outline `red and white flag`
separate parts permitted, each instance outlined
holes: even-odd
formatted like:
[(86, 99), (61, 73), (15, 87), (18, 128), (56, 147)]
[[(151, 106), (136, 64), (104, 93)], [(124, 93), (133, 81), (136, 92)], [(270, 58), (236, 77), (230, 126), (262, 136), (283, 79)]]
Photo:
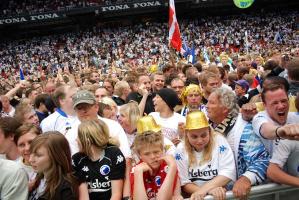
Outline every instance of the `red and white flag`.
[(180, 52), (182, 48), (182, 42), (180, 32), (179, 25), (177, 21), (175, 7), (174, 0), (169, 0), (169, 40), (170, 46), (174, 48), (175, 49)]

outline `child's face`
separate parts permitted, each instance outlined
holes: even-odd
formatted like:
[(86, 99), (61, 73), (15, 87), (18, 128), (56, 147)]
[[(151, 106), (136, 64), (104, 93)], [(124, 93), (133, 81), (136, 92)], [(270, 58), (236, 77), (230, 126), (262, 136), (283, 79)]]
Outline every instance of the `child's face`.
[(199, 129), (191, 130), (187, 131), (187, 138), (190, 144), (194, 147), (196, 151), (201, 152), (206, 146), (209, 143), (210, 137), (209, 131), (210, 132), (209, 128), (201, 128), (203, 129)]
[(161, 161), (160, 157), (161, 158), (163, 154), (163, 152), (160, 145), (155, 145), (149, 146), (149, 145), (144, 148), (142, 148), (139, 152), (139, 157), (142, 161), (146, 163), (153, 169), (158, 169), (160, 165)]

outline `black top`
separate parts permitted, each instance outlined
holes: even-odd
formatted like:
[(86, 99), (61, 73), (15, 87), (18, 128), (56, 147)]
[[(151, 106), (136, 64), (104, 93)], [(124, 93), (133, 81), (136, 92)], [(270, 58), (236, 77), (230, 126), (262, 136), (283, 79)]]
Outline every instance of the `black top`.
[[(63, 199), (72, 200), (76, 200), (78, 199), (77, 192), (78, 191), (74, 191), (73, 188), (74, 186), (71, 185), (71, 183), (64, 179), (63, 179), (59, 186), (58, 187), (55, 191), (55, 194), (53, 199), (50, 200), (65, 200)], [(33, 200), (49, 200), (49, 197), (48, 199), (47, 194), (43, 194), (42, 196), (38, 198), (34, 198), (34, 194), (31, 194), (30, 198), (28, 199)]]
[[(153, 94), (149, 94), (147, 98), (145, 106), (144, 113), (148, 114), (155, 111), (153, 101), (154, 96), (155, 98), (155, 93), (151, 93)], [(128, 96), (126, 100), (127, 104), (130, 100), (134, 100), (135, 101), (139, 104), (142, 98), (142, 94), (141, 96), (138, 92), (131, 92)]]
[(126, 103), (125, 100), (124, 100), (121, 98), (117, 96), (112, 96), (112, 98), (117, 105), (120, 106), (125, 104)]
[(107, 200), (111, 198), (111, 180), (117, 180), (125, 178), (125, 158), (118, 147), (110, 145), (104, 149), (104, 156), (102, 159), (95, 161), (90, 160), (85, 154), (80, 152), (73, 155), (72, 158), (73, 162), (72, 162), (76, 177), (82, 182), (87, 182), (89, 192), (89, 196), (90, 200)]

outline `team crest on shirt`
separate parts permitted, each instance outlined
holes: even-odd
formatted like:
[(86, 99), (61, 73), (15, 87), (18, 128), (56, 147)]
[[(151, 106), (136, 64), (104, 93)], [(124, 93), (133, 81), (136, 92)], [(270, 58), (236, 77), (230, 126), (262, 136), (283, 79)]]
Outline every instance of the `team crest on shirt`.
[(100, 172), (102, 175), (106, 175), (110, 173), (110, 167), (108, 165), (104, 165), (100, 168)]
[(155, 179), (155, 183), (157, 186), (161, 186), (161, 176), (156, 176)]

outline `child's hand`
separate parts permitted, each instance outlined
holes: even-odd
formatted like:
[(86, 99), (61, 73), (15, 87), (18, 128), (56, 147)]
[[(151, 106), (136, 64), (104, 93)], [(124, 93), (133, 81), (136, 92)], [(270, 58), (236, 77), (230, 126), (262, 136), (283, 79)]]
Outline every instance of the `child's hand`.
[(176, 195), (172, 197), (172, 200), (183, 200), (184, 198), (180, 195)]
[(143, 162), (139, 164), (135, 167), (134, 171), (137, 172), (142, 172), (140, 173), (147, 172), (147, 170), (150, 174), (151, 176), (153, 172), (152, 171), (152, 170), (148, 164), (144, 162)]
[(190, 198), (190, 200), (204, 200), (204, 197), (208, 194), (204, 191), (202, 190), (198, 190), (192, 194)]
[(166, 155), (160, 158), (163, 159), (169, 167), (171, 167), (175, 166), (176, 168), (176, 163), (173, 157), (174, 156), (168, 155)]
[(212, 189), (207, 193), (213, 196), (215, 200), (224, 200), (226, 196), (226, 189), (222, 187), (217, 187)]

